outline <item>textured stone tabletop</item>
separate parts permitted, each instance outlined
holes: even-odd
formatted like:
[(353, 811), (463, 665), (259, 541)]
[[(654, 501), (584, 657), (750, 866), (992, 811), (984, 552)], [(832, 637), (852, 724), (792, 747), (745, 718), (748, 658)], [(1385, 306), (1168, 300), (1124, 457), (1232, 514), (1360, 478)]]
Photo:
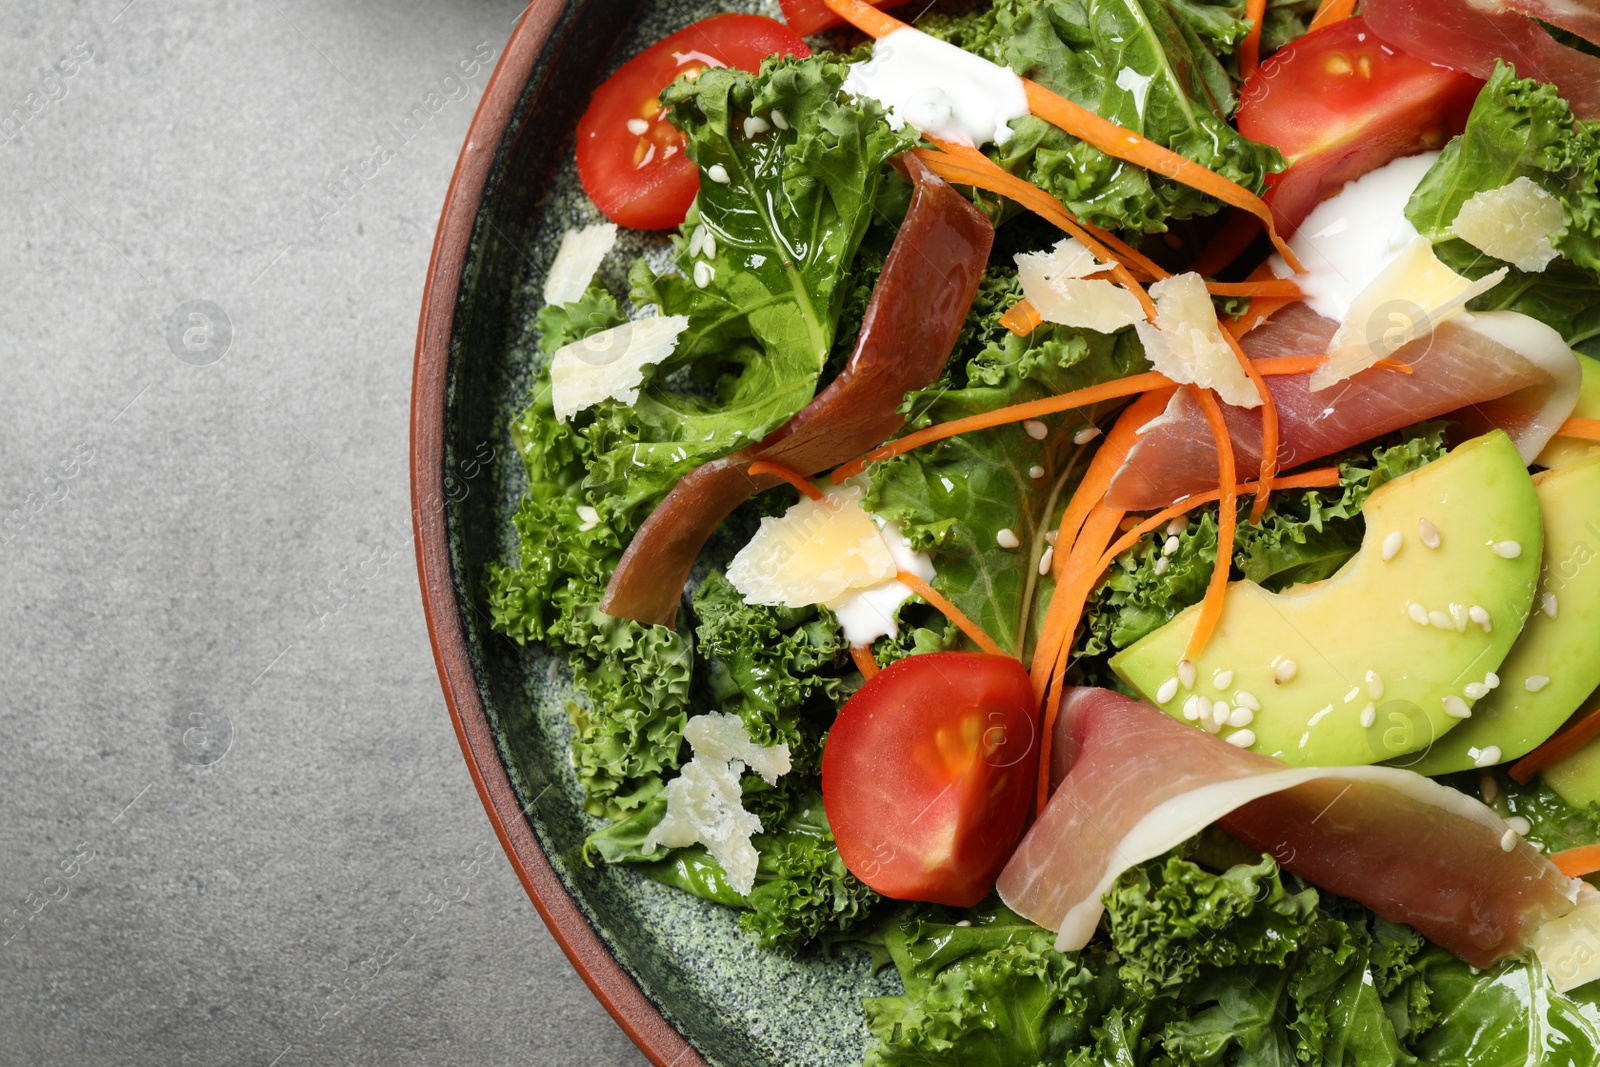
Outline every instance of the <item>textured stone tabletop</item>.
[(642, 1064), (644, 1060), (592, 998), (546, 932), (494, 840), (447, 719), (422, 619), (408, 518), (407, 416), (414, 331), (437, 214), (474, 106), (521, 7), (515, 0), (8, 0), (0, 6), (0, 796), (0, 1062), (20, 1064)]

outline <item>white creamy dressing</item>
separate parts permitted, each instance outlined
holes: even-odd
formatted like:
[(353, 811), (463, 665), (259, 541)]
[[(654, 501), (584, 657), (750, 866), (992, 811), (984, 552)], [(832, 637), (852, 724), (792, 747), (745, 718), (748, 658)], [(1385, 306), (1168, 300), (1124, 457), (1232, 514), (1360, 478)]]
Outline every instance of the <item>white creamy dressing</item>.
[[(897, 637), (899, 631), (894, 615), (902, 603), (913, 595), (912, 590), (897, 579), (856, 591), (826, 605), (835, 613), (847, 642), (854, 647), (868, 646), (882, 636)], [(880, 525), (882, 537), (894, 559), (897, 570), (904, 570), (931, 582), (936, 573), (929, 555), (914, 550), (896, 525), (873, 516)]]
[(1308, 305), (1321, 316), (1343, 322), (1355, 298), (1370, 281), (1419, 235), (1404, 215), (1404, 209), (1413, 191), (1438, 157), (1438, 152), (1427, 152), (1394, 161), (1345, 185), (1340, 192), (1316, 206), (1288, 242), (1307, 270), (1296, 276), (1279, 254), (1272, 257), (1270, 266), (1277, 277), (1294, 277)]
[(889, 113), (890, 125), (897, 130), (908, 124), (929, 137), (977, 147), (990, 143), (1003, 144), (1013, 135), (1008, 123), (1029, 113), (1023, 80), (1012, 71), (909, 27), (889, 33), (875, 43), (871, 59), (851, 66), (844, 91), (879, 102)]

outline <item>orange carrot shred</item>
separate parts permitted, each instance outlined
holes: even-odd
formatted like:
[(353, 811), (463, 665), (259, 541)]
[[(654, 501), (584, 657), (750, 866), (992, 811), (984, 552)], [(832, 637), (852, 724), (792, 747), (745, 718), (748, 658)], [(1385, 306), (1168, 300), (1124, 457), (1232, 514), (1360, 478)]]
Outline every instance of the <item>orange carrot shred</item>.
[(1590, 844), (1560, 851), (1550, 855), (1549, 859), (1563, 874), (1570, 878), (1578, 878), (1600, 872), (1600, 844)]
[(1583, 749), (1600, 735), (1600, 706), (1584, 713), (1571, 724), (1536, 748), (1512, 766), (1509, 771), (1510, 776), (1519, 783), (1526, 784), (1535, 775)]
[(1250, 517), (1250, 523), (1259, 523), (1268, 505), (1272, 480), (1278, 469), (1278, 460), (1280, 427), (1276, 403), (1260, 371), (1244, 352), (1237, 338), (1224, 330), (1223, 335), (1233, 352), (1238, 363), (1252, 383), (1261, 401), (1263, 438), (1259, 477), (1262, 489), (1255, 497)]
[(1600, 441), (1600, 419), (1574, 417), (1566, 419), (1558, 430), (1558, 435), (1594, 441)]
[(1400, 360), (1391, 358), (1386, 358), (1378, 361), (1374, 366), (1384, 369), (1398, 372), (1410, 375), (1415, 373), (1414, 367)]
[(788, 483), (803, 495), (815, 501), (825, 500), (825, 494), (799, 473), (783, 465), (767, 461), (757, 461), (750, 464), (746, 471), (752, 476), (770, 474)]
[(1234, 536), (1237, 518), (1235, 502), (1237, 494), (1235, 465), (1231, 441), (1219, 403), (1209, 390), (1196, 389), (1194, 393), (1213, 433), (1218, 448), (1220, 491), (1216, 562), (1195, 627), (1186, 650), (1186, 657), (1192, 660), (1198, 657), (1209, 641), (1222, 615), (1232, 563)]
[(1319, 29), (1326, 25), (1351, 17), (1356, 5), (1356, 0), (1322, 0), (1308, 28), (1308, 32)]
[[(1245, 314), (1238, 319), (1223, 323), (1223, 331), (1237, 339), (1242, 337), (1282, 308), (1293, 302), (1298, 298), (1276, 297), (1260, 297), (1253, 299)], [(1269, 263), (1264, 262), (1253, 271), (1246, 280), (1250, 282), (1263, 282), (1276, 278)]]
[(1024, 297), (1006, 311), (1000, 318), (1000, 324), (1017, 336), (1027, 337), (1043, 323), (1043, 319), (1031, 303)]
[(1326, 357), (1322, 355), (1293, 355), (1269, 357), (1251, 361), (1258, 372), (1265, 377), (1300, 374), (1313, 371), (1324, 362)]
[(944, 615), (985, 652), (997, 656), (1007, 656), (1006, 652), (951, 602), (920, 577), (908, 571), (900, 570), (896, 576), (899, 581)]
[[(1135, 545), (1145, 534), (1201, 506), (1218, 501), (1221, 494), (1220, 489), (1194, 495), (1175, 505), (1131, 525), (1121, 538), (1114, 542), (1102, 558), (1102, 572), (1115, 558)], [(1336, 467), (1324, 467), (1293, 475), (1274, 477), (1269, 488), (1274, 491), (1304, 488), (1323, 488), (1338, 485), (1340, 481), (1340, 470)], [(1262, 488), (1261, 482), (1241, 483), (1237, 488), (1239, 496), (1258, 494)]]
[(851, 646), (850, 654), (857, 668), (865, 679), (869, 680), (881, 671), (869, 646)]
[(1245, 37), (1240, 43), (1237, 50), (1238, 70), (1240, 78), (1248, 78), (1254, 74), (1259, 64), (1260, 54), (1260, 42), (1267, 0), (1247, 0), (1245, 18), (1250, 24), (1250, 28)]
[(1289, 278), (1272, 278), (1260, 280), (1229, 283), (1211, 281), (1206, 283), (1207, 292), (1214, 296), (1241, 297), (1259, 297), (1299, 299), (1304, 295), (1296, 282)]
[(926, 444), (971, 432), (1026, 420), (1166, 387), (1174, 383), (1158, 372), (1145, 372), (1084, 389), (1011, 406), (931, 426), (886, 443), (861, 457), (837, 468), (831, 476), (836, 485), (862, 472), (871, 463), (889, 459)]

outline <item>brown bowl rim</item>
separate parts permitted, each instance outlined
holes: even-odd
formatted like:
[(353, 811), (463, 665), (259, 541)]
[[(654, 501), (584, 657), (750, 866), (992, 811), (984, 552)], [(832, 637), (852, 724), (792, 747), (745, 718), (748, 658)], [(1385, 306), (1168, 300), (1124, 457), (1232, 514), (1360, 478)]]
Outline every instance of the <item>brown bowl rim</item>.
[(451, 340), (465, 262), (496, 153), (517, 113), (518, 103), (565, 5), (559, 0), (534, 0), (520, 17), (479, 102), (447, 192), (427, 272), (415, 355), (410, 434), (411, 503), (418, 572), (429, 636), (447, 707), (477, 792), (505, 852), (540, 916), (578, 974), (626, 1033), (657, 1067), (706, 1067), (706, 1061), (667, 1020), (618, 961), (578, 907), (555, 872), (521, 806), (495, 740), (469, 654), (450, 558), (445, 508), (445, 428)]

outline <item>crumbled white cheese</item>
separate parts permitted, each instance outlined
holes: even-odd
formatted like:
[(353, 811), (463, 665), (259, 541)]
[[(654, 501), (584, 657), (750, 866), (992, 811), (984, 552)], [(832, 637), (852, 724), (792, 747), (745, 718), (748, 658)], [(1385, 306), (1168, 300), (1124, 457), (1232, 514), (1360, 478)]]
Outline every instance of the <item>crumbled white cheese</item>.
[(1088, 280), (1087, 276), (1103, 268), (1090, 251), (1076, 239), (1068, 237), (1059, 242), (1048, 252), (1017, 254), (1015, 260), (1024, 294), (1044, 321), (1110, 334), (1145, 319), (1140, 301), (1130, 292), (1104, 279)]
[(587, 226), (580, 230), (569, 230), (563, 235), (557, 254), (546, 275), (543, 290), (543, 296), (546, 304), (559, 306), (579, 299), (588, 287), (604, 258), (615, 245), (617, 238), (617, 226), (611, 222)]
[(1148, 290), (1158, 309), (1155, 324), (1141, 320), (1134, 323), (1147, 355), (1155, 369), (1178, 383), (1191, 383), (1215, 391), (1226, 404), (1249, 409), (1262, 405), (1260, 397), (1223, 334), (1203, 278), (1197, 273), (1187, 272), (1153, 283)]
[(1343, 321), (1329, 343), (1327, 360), (1314, 371), (1309, 382), (1311, 390), (1320, 391), (1368, 368), (1465, 310), (1466, 302), (1497, 284), (1508, 272), (1504, 267), (1474, 282), (1456, 273), (1438, 259), (1429, 240), (1418, 236), (1356, 295)]
[(651, 856), (659, 846), (674, 848), (703, 844), (726, 873), (730, 887), (743, 896), (752, 890), (759, 857), (750, 839), (763, 830), (759, 818), (742, 808), (741, 777), (747, 765), (772, 785), (792, 767), (787, 744), (766, 748), (754, 745), (738, 715), (713, 713), (690, 718), (683, 733), (696, 754), (665, 787), (666, 811), (660, 823), (648, 832), (641, 852)]
[(879, 102), (889, 113), (890, 126), (897, 130), (908, 124), (925, 135), (978, 148), (989, 143), (1005, 144), (1014, 133), (1007, 124), (1030, 113), (1023, 80), (1010, 70), (908, 26), (894, 31), (875, 41), (870, 60), (852, 65), (843, 90)]
[(860, 503), (865, 491), (863, 485), (855, 481), (831, 489), (820, 502), (804, 496), (780, 518), (764, 517), (751, 541), (732, 559), (725, 574), (747, 603), (796, 608), (838, 600), (854, 590), (867, 588), (893, 579), (897, 570), (894, 557), (876, 524)]
[(1550, 239), (1565, 226), (1565, 215), (1560, 201), (1528, 177), (1522, 176), (1507, 185), (1475, 194), (1462, 205), (1452, 225), (1455, 235), (1487, 254), (1529, 272), (1541, 272), (1558, 254)]
[(552, 404), (558, 421), (564, 422), (573, 414), (609, 397), (630, 405), (636, 402), (643, 382), (645, 367), (661, 362), (672, 353), (679, 337), (690, 323), (686, 316), (676, 315), (641, 319), (620, 325), (559, 348), (551, 359)]

